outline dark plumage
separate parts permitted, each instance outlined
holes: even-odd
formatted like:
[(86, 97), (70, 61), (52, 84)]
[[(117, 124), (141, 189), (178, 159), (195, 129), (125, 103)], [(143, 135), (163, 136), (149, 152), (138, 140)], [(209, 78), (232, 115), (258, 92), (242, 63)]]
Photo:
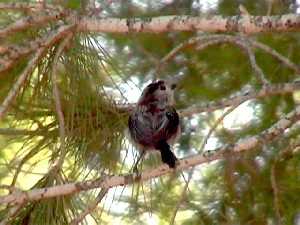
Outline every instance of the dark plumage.
[(173, 105), (173, 93), (174, 85), (170, 86), (164, 80), (159, 80), (148, 85), (144, 90), (135, 108), (129, 118), (128, 123), (129, 130), (132, 140), (136, 143), (138, 148), (142, 151), (142, 155), (145, 151), (154, 150), (158, 150), (161, 154), (162, 161), (167, 164), (172, 168), (175, 168), (177, 159), (171, 150), (170, 146), (180, 134), (180, 124), (179, 117)]

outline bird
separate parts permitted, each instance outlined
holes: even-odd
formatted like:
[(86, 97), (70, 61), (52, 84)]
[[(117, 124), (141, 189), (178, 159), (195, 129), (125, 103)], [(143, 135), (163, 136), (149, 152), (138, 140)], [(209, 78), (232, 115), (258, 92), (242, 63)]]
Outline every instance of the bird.
[(178, 160), (177, 158), (171, 150), (171, 146), (180, 137), (180, 118), (174, 106), (174, 89), (176, 88), (176, 84), (172, 84), (164, 80), (157, 80), (149, 84), (143, 91), (136, 105), (129, 116), (128, 123), (129, 133), (132, 141), (141, 152), (140, 156), (135, 164), (133, 168), (136, 172), (139, 161), (144, 157), (146, 152), (153, 151), (160, 151), (162, 162), (167, 164), (171, 168), (175, 168)]

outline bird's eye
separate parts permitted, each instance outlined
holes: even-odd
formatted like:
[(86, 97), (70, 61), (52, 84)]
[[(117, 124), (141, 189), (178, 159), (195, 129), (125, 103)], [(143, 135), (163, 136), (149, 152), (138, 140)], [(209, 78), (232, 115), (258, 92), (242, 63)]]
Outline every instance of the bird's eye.
[(161, 85), (160, 88), (160, 90), (166, 90), (166, 87), (163, 85)]
[(176, 88), (178, 86), (176, 84), (172, 84), (171, 87), (172, 90)]

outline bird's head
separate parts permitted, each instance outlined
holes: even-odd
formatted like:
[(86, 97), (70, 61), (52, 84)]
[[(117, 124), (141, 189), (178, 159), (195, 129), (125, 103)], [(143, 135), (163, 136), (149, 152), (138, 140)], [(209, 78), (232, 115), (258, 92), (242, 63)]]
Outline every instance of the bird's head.
[(149, 84), (143, 91), (140, 98), (139, 97), (138, 105), (141, 106), (153, 105), (157, 105), (158, 108), (162, 108), (168, 106), (170, 106), (174, 104), (174, 89), (176, 88), (176, 84), (174, 84), (164, 80), (158, 80)]

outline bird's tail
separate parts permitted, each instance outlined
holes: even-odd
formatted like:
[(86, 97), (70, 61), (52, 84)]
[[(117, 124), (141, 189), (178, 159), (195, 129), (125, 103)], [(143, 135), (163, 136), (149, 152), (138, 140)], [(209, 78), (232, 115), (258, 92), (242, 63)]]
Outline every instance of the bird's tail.
[(177, 159), (176, 157), (171, 150), (169, 145), (164, 139), (163, 141), (159, 141), (156, 145), (155, 148), (161, 152), (161, 156), (162, 162), (168, 164), (169, 167), (171, 168), (175, 168)]

